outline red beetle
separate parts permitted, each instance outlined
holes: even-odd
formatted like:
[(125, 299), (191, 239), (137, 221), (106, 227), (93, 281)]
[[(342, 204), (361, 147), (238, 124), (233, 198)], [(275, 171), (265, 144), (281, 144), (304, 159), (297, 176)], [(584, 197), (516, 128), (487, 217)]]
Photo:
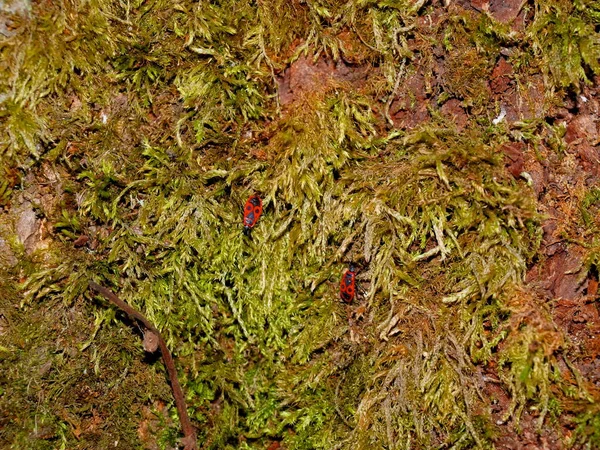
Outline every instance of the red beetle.
[(257, 195), (250, 196), (245, 205), (243, 218), (244, 232), (249, 237), (251, 229), (255, 226), (259, 219), (262, 213), (263, 208), (261, 198)]
[(356, 268), (351, 264), (348, 269), (343, 273), (340, 285), (340, 295), (341, 299), (347, 303), (351, 303), (354, 298), (356, 287)]

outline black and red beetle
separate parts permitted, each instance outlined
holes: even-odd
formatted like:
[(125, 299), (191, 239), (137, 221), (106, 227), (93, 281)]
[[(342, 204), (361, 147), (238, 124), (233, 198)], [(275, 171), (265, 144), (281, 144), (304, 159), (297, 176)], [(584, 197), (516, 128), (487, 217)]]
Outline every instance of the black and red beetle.
[(350, 303), (354, 299), (356, 287), (356, 268), (351, 264), (348, 269), (343, 273), (340, 285), (340, 298), (347, 303)]
[(244, 210), (243, 218), (244, 232), (245, 235), (249, 236), (251, 229), (255, 226), (259, 219), (262, 213), (263, 208), (261, 198), (257, 195), (251, 195), (248, 199), (245, 205)]

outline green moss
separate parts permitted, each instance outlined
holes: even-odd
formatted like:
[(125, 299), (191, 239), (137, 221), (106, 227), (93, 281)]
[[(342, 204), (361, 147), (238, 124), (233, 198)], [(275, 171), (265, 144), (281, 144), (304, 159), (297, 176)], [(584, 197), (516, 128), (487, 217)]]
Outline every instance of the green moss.
[[(539, 306), (523, 299), (518, 289), (542, 237), (532, 188), (508, 175), (496, 149), (508, 139), (508, 130), (487, 128), (486, 120), (472, 120), (460, 134), (439, 116), (409, 132), (388, 130), (380, 114), (406, 76), (424, 68), (429, 94), (460, 98), (472, 114), (493, 111), (485, 80), (502, 45), (515, 44), (523, 54), (576, 59), (573, 72), (555, 68), (556, 86), (570, 86), (584, 78), (595, 48), (582, 37), (595, 20), (595, 10), (582, 9), (567, 22), (559, 20), (567, 9), (537, 7), (535, 22), (521, 41), (489, 18), (475, 19), (467, 14), (442, 22), (425, 37), (416, 28), (420, 16), (429, 14), (423, 3), (329, 2), (242, 4), (230, 1), (200, 7), (187, 1), (118, 4), (102, 2), (68, 2), (41, 12), (39, 4), (17, 29), (30, 40), (14, 38), (2, 54), (15, 62), (1, 78), (11, 97), (2, 102), (0, 119), (9, 132), (0, 150), (8, 168), (28, 167), (37, 174), (45, 164), (57, 165), (66, 173), (62, 188), (73, 200), (55, 212), (44, 211), (53, 231), (50, 254), (12, 269), (6, 307), (15, 309), (16, 326), (2, 343), (4, 368), (0, 409), (10, 411), (18, 401), (22, 406), (1, 433), (2, 442), (21, 446), (40, 422), (51, 430), (49, 439), (39, 435), (32, 445), (47, 447), (107, 444), (115, 436), (129, 448), (141, 445), (144, 410), (160, 400), (167, 404), (169, 419), (157, 412), (154, 442), (165, 448), (176, 441), (175, 415), (161, 365), (144, 362), (136, 330), (123, 325), (121, 316), (86, 290), (89, 278), (111, 287), (158, 326), (173, 352), (203, 448), (264, 448), (275, 440), (290, 448), (361, 448), (492, 447), (496, 434), (484, 397), (474, 380), (482, 366), (499, 360), (498, 374), (513, 400), (504, 418), (517, 420), (524, 407), (539, 408), (539, 424), (560, 402), (555, 386), (579, 400), (587, 398), (583, 387), (561, 379), (554, 354), (564, 348), (558, 334), (519, 319), (518, 305)], [(276, 98), (275, 74), (305, 51), (311, 59), (326, 54), (379, 68), (367, 84), (353, 88), (341, 82), (307, 95), (282, 113)], [(337, 292), (340, 274), (350, 260), (358, 265), (362, 292), (352, 306), (341, 305)], [(241, 233), (241, 207), (252, 192), (262, 195), (265, 210), (250, 239)], [(433, 92), (433, 47), (442, 41), (449, 73)], [(511, 131), (515, 139), (548, 141), (548, 128), (538, 121)], [(0, 205), (9, 203), (17, 181), (0, 185)], [(73, 250), (71, 242), (83, 233), (91, 238), (89, 247)], [(565, 40), (568, 33), (579, 47), (554, 48), (554, 39)], [(90, 426), (95, 412), (100, 414), (102, 434)], [(44, 41), (53, 49), (44, 53), (37, 43)], [(29, 392), (23, 380), (32, 372)], [(16, 277), (26, 278), (17, 292)], [(37, 404), (31, 393), (44, 396)], [(39, 372), (50, 361), (52, 370)]]
[(600, 429), (600, 417), (596, 407), (588, 409), (588, 411), (579, 415), (574, 421), (577, 426), (574, 434), (570, 442), (571, 445), (578, 445), (576, 444), (587, 446), (587, 448), (592, 448), (600, 444), (600, 436), (598, 432)]
[[(83, 432), (87, 440), (105, 448), (113, 445), (116, 439), (123, 448), (138, 446), (137, 422), (121, 420), (126, 416), (139, 417), (139, 407), (154, 396), (169, 398), (169, 389), (163, 376), (139, 360), (142, 353), (140, 340), (132, 339), (130, 328), (117, 322), (117, 327), (105, 326), (116, 321), (114, 314), (103, 321), (106, 325), (95, 332), (95, 339), (82, 349), (81, 345), (90, 336), (93, 320), (93, 306), (84, 304), (80, 310), (53, 301), (17, 308), (20, 295), (9, 286), (2, 285), (2, 309), (3, 329), (0, 362), (2, 369), (0, 408), (4, 422), (0, 436), (0, 441), (12, 448), (71, 448)], [(148, 384), (155, 386), (152, 395), (140, 388)]]
[(544, 58), (546, 70), (552, 75), (554, 83), (559, 87), (567, 87), (571, 86), (578, 90), (579, 81), (589, 81), (591, 74), (599, 72), (598, 58), (600, 54), (600, 43), (594, 28), (594, 22), (587, 21), (581, 16), (586, 14), (596, 17), (595, 12), (597, 8), (582, 1), (572, 3), (568, 2), (554, 1), (556, 2), (536, 2), (535, 18), (528, 30), (532, 40), (534, 51)]

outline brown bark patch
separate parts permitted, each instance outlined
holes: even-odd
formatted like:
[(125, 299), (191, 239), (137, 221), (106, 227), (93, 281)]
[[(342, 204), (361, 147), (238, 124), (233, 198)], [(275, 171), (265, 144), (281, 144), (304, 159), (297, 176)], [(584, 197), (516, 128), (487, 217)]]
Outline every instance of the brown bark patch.
[(348, 83), (356, 87), (360, 85), (366, 77), (369, 70), (369, 66), (355, 66), (347, 63), (342, 60), (335, 61), (330, 58), (322, 56), (315, 60), (305, 56), (301, 56), (292, 64), (277, 78), (279, 98), (281, 105), (285, 106), (290, 104), (299, 98), (311, 93), (319, 92), (323, 92), (336, 83)]

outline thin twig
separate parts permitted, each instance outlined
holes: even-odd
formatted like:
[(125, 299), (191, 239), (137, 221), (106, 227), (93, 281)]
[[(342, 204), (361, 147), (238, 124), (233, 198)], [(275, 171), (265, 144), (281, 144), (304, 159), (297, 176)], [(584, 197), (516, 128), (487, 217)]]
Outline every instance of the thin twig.
[(89, 287), (109, 300), (133, 319), (137, 320), (143, 324), (146, 329), (155, 334), (158, 338), (159, 346), (164, 363), (166, 367), (173, 393), (184, 436), (182, 440), (185, 450), (197, 450), (197, 446), (196, 433), (187, 412), (187, 407), (181, 386), (178, 379), (176, 370), (172, 356), (161, 334), (147, 318), (139, 312), (119, 298), (112, 292), (108, 289), (99, 285), (93, 281), (89, 281)]

